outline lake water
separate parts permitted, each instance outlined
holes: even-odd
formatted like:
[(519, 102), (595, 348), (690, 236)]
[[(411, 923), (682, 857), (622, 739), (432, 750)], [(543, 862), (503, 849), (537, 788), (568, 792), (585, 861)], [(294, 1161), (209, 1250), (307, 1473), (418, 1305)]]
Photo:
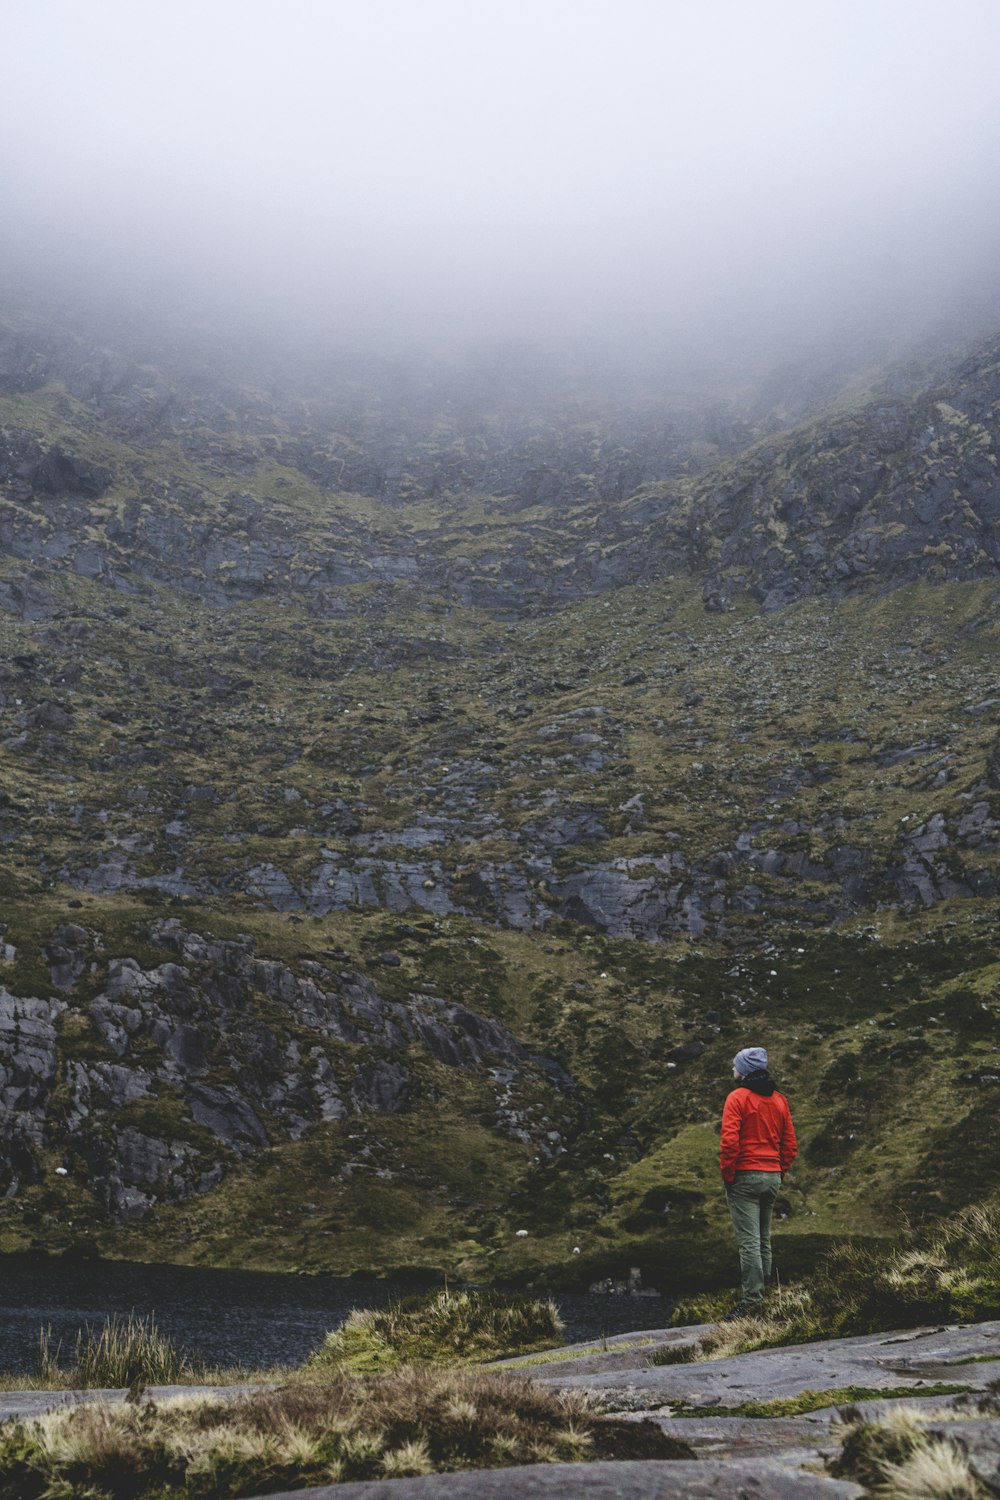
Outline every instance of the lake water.
[[(213, 1364), (236, 1364), (256, 1367), (301, 1362), (352, 1309), (377, 1306), (424, 1289), (383, 1281), (247, 1273), (109, 1262), (69, 1262), (0, 1256), (0, 1370), (29, 1371), (35, 1363), (40, 1327), (51, 1327), (53, 1342), (62, 1341), (64, 1362), (72, 1350), (77, 1331), (88, 1324), (98, 1327), (111, 1315), (155, 1316), (157, 1328), (180, 1348)], [(662, 1327), (669, 1317), (670, 1301), (661, 1298), (553, 1293), (566, 1325), (565, 1341), (572, 1342), (640, 1329)]]

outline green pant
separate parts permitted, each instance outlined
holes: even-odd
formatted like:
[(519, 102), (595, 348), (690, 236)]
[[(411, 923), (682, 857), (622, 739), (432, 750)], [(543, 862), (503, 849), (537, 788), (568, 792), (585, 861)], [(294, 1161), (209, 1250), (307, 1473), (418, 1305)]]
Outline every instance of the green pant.
[(770, 1234), (772, 1213), (783, 1180), (779, 1171), (737, 1171), (733, 1184), (726, 1185), (726, 1195), (739, 1252), (741, 1271), (741, 1300), (751, 1302), (761, 1302), (771, 1273), (772, 1259)]

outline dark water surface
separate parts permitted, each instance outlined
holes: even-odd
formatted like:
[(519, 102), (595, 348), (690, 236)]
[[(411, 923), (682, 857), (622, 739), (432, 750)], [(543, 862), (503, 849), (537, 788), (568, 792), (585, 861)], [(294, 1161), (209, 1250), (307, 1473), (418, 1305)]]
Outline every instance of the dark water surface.
[[(40, 1327), (51, 1328), (53, 1342), (63, 1341), (63, 1363), (68, 1362), (78, 1330), (88, 1324), (98, 1327), (111, 1315), (154, 1316), (159, 1330), (182, 1349), (213, 1364), (263, 1366), (301, 1362), (352, 1309), (381, 1305), (425, 1288), (395, 1282), (239, 1272), (108, 1262), (76, 1262), (0, 1257), (0, 1371), (29, 1371), (36, 1361)], [(553, 1293), (566, 1325), (566, 1343), (639, 1329), (664, 1326), (671, 1303), (660, 1298)]]

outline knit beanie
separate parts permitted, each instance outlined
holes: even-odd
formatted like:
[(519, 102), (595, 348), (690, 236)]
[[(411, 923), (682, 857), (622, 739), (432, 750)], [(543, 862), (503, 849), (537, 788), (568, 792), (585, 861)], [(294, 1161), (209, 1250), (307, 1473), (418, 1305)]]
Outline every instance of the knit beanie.
[(768, 1055), (766, 1049), (759, 1047), (747, 1047), (737, 1053), (733, 1060), (733, 1066), (742, 1078), (758, 1070), (766, 1070), (768, 1066)]

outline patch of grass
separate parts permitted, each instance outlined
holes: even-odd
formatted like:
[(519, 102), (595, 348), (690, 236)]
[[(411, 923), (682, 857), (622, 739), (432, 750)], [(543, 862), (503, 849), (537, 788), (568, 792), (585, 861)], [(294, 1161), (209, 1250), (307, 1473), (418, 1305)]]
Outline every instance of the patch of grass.
[(59, 1364), (60, 1346), (52, 1347), (51, 1329), (43, 1328), (40, 1333), (38, 1358), (35, 1377), (41, 1388), (85, 1389), (90, 1388), (130, 1388), (176, 1383), (196, 1378), (196, 1368), (184, 1353), (159, 1331), (153, 1317), (137, 1318), (133, 1312), (125, 1320), (114, 1315), (99, 1328), (88, 1325), (77, 1333), (72, 1364), (65, 1369)]
[[(819, 1263), (808, 1287), (793, 1287), (768, 1301), (758, 1314), (714, 1327), (687, 1358), (714, 1358), (750, 1350), (888, 1330), (944, 1320), (975, 1321), (1000, 1316), (1000, 1212), (987, 1206), (972, 1206), (934, 1230), (911, 1236), (894, 1248), (875, 1249), (848, 1243), (834, 1247)], [(679, 1303), (671, 1319), (676, 1327), (723, 1318), (732, 1300), (731, 1294), (724, 1298), (699, 1297)], [(668, 1363), (682, 1358), (682, 1353), (669, 1351)]]
[(301, 1384), (227, 1401), (209, 1397), (187, 1397), (163, 1403), (95, 1404), (57, 1411), (35, 1421), (8, 1423), (0, 1431), (0, 1500), (41, 1500), (45, 1497), (91, 1494), (106, 1500), (208, 1500), (346, 1481), (411, 1476), (434, 1472), (604, 1458), (692, 1458), (689, 1446), (664, 1434), (653, 1422), (634, 1423), (601, 1417), (583, 1393), (552, 1391), (517, 1375), (406, 1369), (368, 1379), (333, 1370), (322, 1384)]
[(370, 1372), (406, 1364), (481, 1362), (557, 1344), (563, 1326), (553, 1302), (483, 1291), (444, 1291), (426, 1297), (408, 1299), (385, 1308), (353, 1311), (339, 1328), (331, 1332), (302, 1368), (307, 1375), (319, 1375), (334, 1368)]
[[(419, 1105), (410, 1112), (320, 1124), (297, 1141), (285, 1142), (238, 1165), (211, 1194), (197, 1195), (177, 1206), (159, 1205), (147, 1219), (116, 1228), (106, 1242), (129, 1259), (221, 1265), (242, 1269), (330, 1272), (346, 1276), (358, 1268), (388, 1273), (401, 1265), (444, 1273), (461, 1281), (487, 1279), (492, 1266), (471, 1238), (478, 1216), (496, 1215), (523, 1164), (528, 1148), (491, 1130), (487, 1110), (494, 1100), (475, 1074), (416, 1059), (438, 1094), (437, 1105)], [(353, 1163), (353, 1176), (342, 1170)]]
[(154, 1317), (137, 1318), (133, 1312), (128, 1318), (111, 1317), (99, 1328), (87, 1325), (77, 1333), (70, 1364), (60, 1364), (61, 1345), (53, 1346), (51, 1328), (44, 1327), (39, 1330), (39, 1349), (33, 1371), (0, 1371), (0, 1391), (43, 1390), (125, 1389), (135, 1391), (162, 1384), (179, 1384), (225, 1386), (274, 1383), (292, 1378), (298, 1372), (287, 1366), (272, 1366), (265, 1370), (243, 1366), (214, 1366), (181, 1350), (157, 1329)]
[(979, 1500), (985, 1492), (971, 1472), (964, 1453), (957, 1442), (928, 1434), (921, 1424), (921, 1414), (908, 1408), (897, 1408), (870, 1422), (854, 1413), (840, 1453), (831, 1465), (831, 1472), (837, 1477), (852, 1480), (862, 1485), (867, 1493), (876, 1493), (888, 1500)]

